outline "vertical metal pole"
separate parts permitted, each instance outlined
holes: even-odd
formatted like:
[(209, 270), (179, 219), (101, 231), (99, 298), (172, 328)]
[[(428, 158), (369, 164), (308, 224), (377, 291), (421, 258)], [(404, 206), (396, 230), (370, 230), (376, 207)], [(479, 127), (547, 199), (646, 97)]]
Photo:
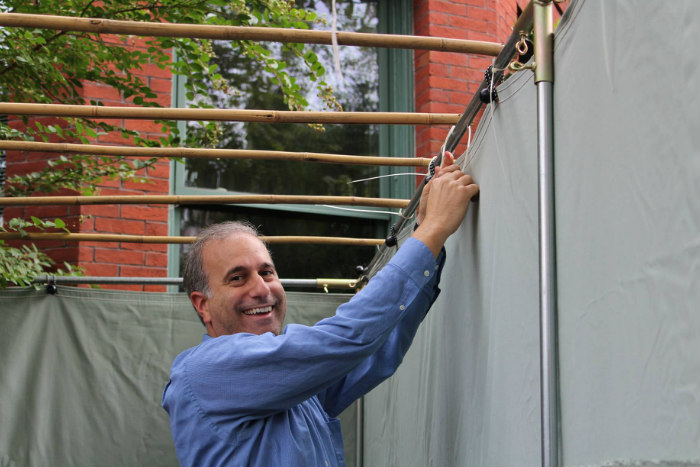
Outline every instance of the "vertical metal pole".
[(555, 467), (559, 465), (559, 421), (557, 351), (556, 266), (554, 188), (553, 99), (553, 35), (552, 0), (534, 0), (535, 62), (535, 81), (537, 89), (538, 141), (538, 198), (539, 216), (540, 344), (541, 392), (542, 467)]
[(355, 467), (363, 467), (364, 445), (364, 397), (360, 397), (357, 401), (356, 406), (356, 447), (355, 454), (356, 456)]

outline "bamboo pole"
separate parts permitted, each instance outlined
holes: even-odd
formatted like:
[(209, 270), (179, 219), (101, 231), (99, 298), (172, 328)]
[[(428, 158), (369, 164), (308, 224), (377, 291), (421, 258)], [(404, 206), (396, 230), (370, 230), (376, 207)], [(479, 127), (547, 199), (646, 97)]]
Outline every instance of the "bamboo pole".
[[(50, 29), (54, 30), (134, 35), (139, 36), (204, 38), (209, 39), (266, 41), (322, 44), (331, 45), (333, 36), (331, 31), (289, 29), (283, 28), (228, 26), (123, 21), (105, 19), (10, 13), (1, 13), (0, 18), (0, 26)], [(338, 45), (428, 50), (463, 53), (470, 53), (495, 56), (500, 52), (502, 44), (469, 40), (416, 36), (349, 32), (338, 31), (335, 33)]]
[[(17, 232), (0, 232), (0, 240), (60, 241), (85, 242), (89, 241), (98, 242), (117, 242), (151, 244), (190, 244), (197, 239), (193, 236), (152, 236), (117, 234), (101, 234), (54, 232), (47, 233), (29, 232), (24, 234)], [(269, 244), (312, 244), (358, 246), (377, 246), (383, 243), (384, 239), (337, 237), (295, 236), (260, 236), (262, 240)]]
[(54, 152), (68, 154), (73, 153), (118, 156), (202, 159), (206, 158), (231, 159), (280, 160), (361, 165), (405, 166), (422, 167), (428, 167), (430, 159), (417, 157), (412, 158), (362, 156), (343, 155), (319, 153), (233, 149), (210, 149), (175, 147), (157, 148), (62, 143), (51, 143), (20, 141), (11, 141), (1, 140), (0, 145), (0, 150), (50, 152)]
[(74, 105), (23, 103), (0, 103), (0, 114), (11, 115), (68, 117), (78, 117), (100, 119), (118, 118), (123, 119), (175, 120), (196, 121), (227, 121), (277, 123), (317, 123), (340, 124), (393, 124), (416, 125), (454, 125), (458, 120), (460, 114), (395, 112), (330, 112), (308, 111), (284, 111), (245, 109), (164, 108)]
[(261, 194), (259, 195), (122, 195), (100, 196), (42, 196), (20, 197), (0, 197), (0, 206), (72, 205), (140, 204), (156, 204), (179, 205), (197, 204), (201, 205), (214, 204), (314, 204), (347, 205), (377, 207), (404, 208), (410, 200), (400, 199), (360, 197), (350, 196), (319, 196), (297, 195), (273, 195)]

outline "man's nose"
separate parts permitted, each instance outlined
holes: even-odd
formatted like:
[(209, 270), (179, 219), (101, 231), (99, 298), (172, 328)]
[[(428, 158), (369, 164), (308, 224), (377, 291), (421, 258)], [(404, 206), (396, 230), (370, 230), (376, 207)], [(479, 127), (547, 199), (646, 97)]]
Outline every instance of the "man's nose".
[(250, 295), (254, 297), (266, 297), (270, 294), (270, 290), (269, 285), (261, 275), (255, 274), (252, 281), (251, 287), (249, 291)]

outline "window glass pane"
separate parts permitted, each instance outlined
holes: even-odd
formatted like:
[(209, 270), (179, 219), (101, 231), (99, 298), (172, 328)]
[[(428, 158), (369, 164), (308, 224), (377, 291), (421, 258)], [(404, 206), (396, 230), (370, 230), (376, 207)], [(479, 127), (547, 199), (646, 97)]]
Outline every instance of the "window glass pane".
[[(203, 160), (191, 159), (186, 162), (185, 187), (220, 188), (235, 192), (289, 194), (379, 196), (379, 181), (348, 184), (352, 180), (365, 179), (379, 174), (379, 167), (311, 163), (238, 160)], [(376, 155), (378, 151), (378, 127), (367, 125), (325, 125), (325, 132), (302, 124), (223, 123), (218, 147), (365, 155)], [(312, 46), (327, 71), (323, 78), (336, 92), (339, 102), (345, 111), (377, 111), (379, 107), (378, 88), (378, 56), (376, 48), (338, 47), (342, 82), (336, 74), (332, 47), (323, 45)], [(217, 91), (214, 96), (216, 107), (282, 110), (288, 110), (279, 89), (266, 83), (262, 78), (265, 72), (257, 63), (231, 49), (227, 42), (217, 40), (213, 46), (219, 71), (232, 84), (230, 92)], [(337, 29), (347, 31), (377, 32), (377, 2), (337, 1), (336, 9), (338, 15)], [(296, 1), (298, 6), (315, 9), (321, 17), (327, 17), (327, 24), (315, 24), (312, 28), (331, 29), (331, 0)], [(309, 82), (304, 84), (311, 109), (324, 110), (322, 100), (315, 96), (316, 83)], [(290, 69), (301, 67), (281, 44), (268, 45), (288, 63)], [(197, 124), (190, 124), (188, 131), (197, 131)]]

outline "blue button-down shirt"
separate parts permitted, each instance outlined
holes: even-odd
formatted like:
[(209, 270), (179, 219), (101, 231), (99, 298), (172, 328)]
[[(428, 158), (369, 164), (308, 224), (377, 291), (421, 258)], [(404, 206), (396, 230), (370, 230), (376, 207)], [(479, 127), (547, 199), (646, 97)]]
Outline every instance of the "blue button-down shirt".
[(179, 462), (186, 467), (282, 466), (287, 467), (344, 466), (343, 446), (339, 420), (335, 416), (394, 372), (408, 349), (418, 327), (439, 293), (438, 282), (444, 259), (444, 250), (436, 262), (428, 247), (419, 241), (410, 237), (387, 265), (357, 295), (338, 309), (336, 315), (311, 326), (289, 324), (282, 335), (240, 333), (212, 338), (205, 335), (201, 344), (180, 354), (173, 363), (170, 380), (163, 393), (163, 406), (168, 413)]

